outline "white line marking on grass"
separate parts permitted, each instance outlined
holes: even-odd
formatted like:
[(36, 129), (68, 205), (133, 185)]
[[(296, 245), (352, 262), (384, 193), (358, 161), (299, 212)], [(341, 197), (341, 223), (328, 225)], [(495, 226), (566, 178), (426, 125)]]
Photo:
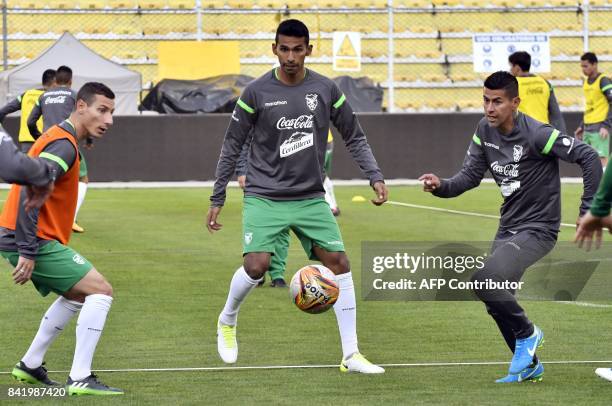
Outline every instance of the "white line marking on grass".
[[(437, 207), (421, 205), (407, 203), (394, 201), (387, 201), (386, 204), (389, 204), (399, 206), (436, 211), (455, 214), (478, 217), (485, 218), (489, 218), (499, 220), (501, 216), (480, 213), (441, 208)], [(561, 226), (576, 228), (575, 224), (561, 223)]]
[[(331, 365), (283, 365), (259, 366), (212, 367), (160, 368), (138, 368), (116, 369), (96, 369), (95, 372), (180, 372), (203, 371), (229, 371), (252, 370), (293, 369), (315, 369), (338, 368), (336, 363)], [(436, 362), (379, 364), (384, 367), (437, 367), (460, 366), (480, 366), (507, 365), (509, 361), (484, 361), (482, 362)], [(559, 360), (555, 361), (543, 361), (544, 364), (559, 364), (568, 365), (572, 364), (576, 365), (601, 364), (612, 364), (612, 360)], [(55, 370), (47, 372), (52, 373), (68, 373), (70, 370)], [(0, 371), (0, 375), (6, 375), (12, 373), (8, 371)]]
[(583, 307), (602, 308), (612, 308), (612, 305), (602, 304), (593, 303), (577, 301), (556, 301), (553, 303), (565, 304), (579, 306)]

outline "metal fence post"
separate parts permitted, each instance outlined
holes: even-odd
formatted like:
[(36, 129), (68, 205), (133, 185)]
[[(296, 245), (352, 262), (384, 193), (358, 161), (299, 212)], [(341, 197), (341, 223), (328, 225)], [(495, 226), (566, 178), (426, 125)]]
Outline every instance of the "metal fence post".
[(388, 111), (393, 113), (395, 109), (394, 98), (394, 28), (394, 21), (393, 4), (393, 0), (388, 0), (387, 6), (388, 8), (388, 57), (387, 55), (388, 63), (388, 73), (387, 77), (388, 93)]

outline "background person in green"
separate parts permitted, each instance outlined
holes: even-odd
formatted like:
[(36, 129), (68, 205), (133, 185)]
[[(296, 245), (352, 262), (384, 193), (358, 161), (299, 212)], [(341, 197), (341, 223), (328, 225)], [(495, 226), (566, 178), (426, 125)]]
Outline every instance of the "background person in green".
[(583, 88), (585, 96), (585, 108), (583, 121), (575, 131), (575, 136), (596, 149), (598, 153), (603, 167), (607, 165), (609, 153), (609, 135), (612, 124), (612, 81), (602, 73), (598, 72), (598, 60), (596, 55), (590, 51), (581, 56), (581, 64), (582, 72), (586, 77), (583, 84)]
[[(8, 103), (0, 109), (0, 124), (2, 124), (6, 116), (11, 113), (21, 110), (20, 125), (18, 139), (21, 151), (27, 153), (33, 144), (35, 140), (30, 132), (27, 124), (27, 120), (31, 112), (39, 98), (44, 92), (55, 86), (55, 81), (56, 71), (52, 69), (48, 69), (43, 72), (42, 79), (42, 88), (30, 89)], [(35, 122), (39, 131), (43, 131), (43, 121), (41, 117)]]
[[(586, 242), (586, 250), (590, 250), (593, 238), (595, 235), (596, 248), (600, 247), (602, 239), (602, 228), (607, 228), (612, 235), (612, 217), (610, 214), (612, 203), (612, 168), (607, 169), (588, 213), (581, 218), (575, 237), (575, 240), (581, 248)], [(609, 381), (612, 381), (612, 368), (597, 368), (595, 372), (599, 376)]]
[(510, 73), (515, 76), (519, 84), (519, 96), (521, 100), (519, 107), (519, 111), (543, 123), (551, 125), (562, 133), (567, 133), (566, 126), (554, 93), (552, 85), (545, 79), (537, 75), (530, 73), (531, 63), (531, 55), (524, 51), (517, 51), (510, 55), (508, 60), (510, 65)]
[[(267, 273), (270, 275), (271, 281), (270, 287), (288, 287), (284, 278), (290, 239), (288, 235), (279, 235), (271, 260), (270, 266)], [(329, 130), (324, 162), (325, 178), (323, 185), (325, 190), (325, 200), (329, 205), (333, 215), (338, 216), (340, 211), (337, 205), (330, 176), (332, 155), (333, 151), (333, 136), (331, 130)], [(252, 140), (249, 136), (248, 142), (244, 144), (235, 170), (239, 186), (244, 190), (246, 182), (246, 171), (249, 147)], [(258, 286), (262, 286), (265, 282), (265, 278), (260, 281)]]

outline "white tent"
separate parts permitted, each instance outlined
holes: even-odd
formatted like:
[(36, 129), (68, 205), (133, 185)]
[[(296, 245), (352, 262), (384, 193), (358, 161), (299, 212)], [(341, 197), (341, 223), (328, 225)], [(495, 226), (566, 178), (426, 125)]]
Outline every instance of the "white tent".
[(101, 56), (83, 44), (70, 33), (65, 32), (56, 42), (35, 59), (6, 71), (0, 72), (0, 103), (4, 104), (29, 89), (41, 87), (42, 73), (47, 69), (56, 69), (62, 65), (69, 66), (73, 72), (73, 83), (72, 88), (77, 91), (84, 83), (92, 81), (101, 82), (110, 87), (116, 95), (116, 114), (121, 115), (138, 114), (139, 93), (141, 89), (141, 74), (128, 69)]

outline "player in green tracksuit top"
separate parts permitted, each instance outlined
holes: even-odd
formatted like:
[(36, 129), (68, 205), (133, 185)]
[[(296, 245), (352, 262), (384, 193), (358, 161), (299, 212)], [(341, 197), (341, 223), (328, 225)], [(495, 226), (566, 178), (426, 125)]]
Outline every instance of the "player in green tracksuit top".
[(243, 265), (234, 273), (225, 306), (219, 317), (217, 328), (219, 355), (225, 363), (236, 363), (238, 352), (236, 337), (237, 315), (241, 304), (267, 271), (279, 236), (286, 236), (291, 229), (297, 236), (310, 259), (319, 260), (336, 274), (340, 293), (334, 308), (339, 328), (343, 355), (340, 371), (367, 373), (381, 373), (385, 370), (372, 364), (359, 353), (356, 331), (356, 299), (350, 267), (337, 223), (324, 199), (324, 160), (329, 127), (332, 123), (339, 131), (349, 151), (369, 181), (376, 194), (373, 204), (380, 205), (388, 199), (383, 177), (362, 129), (346, 98), (332, 80), (304, 67), (304, 59), (312, 53), (307, 26), (297, 20), (285, 20), (278, 26), (273, 50), (281, 65), (247, 85), (234, 110), (225, 137), (216, 171), (216, 180), (206, 221), (210, 233), (222, 229), (217, 220), (225, 200), (225, 189), (234, 172), (237, 160), (250, 133), (253, 138), (248, 156), (243, 213)]
[[(590, 210), (580, 221), (575, 237), (575, 241), (581, 246), (586, 243), (586, 248), (588, 251), (591, 247), (593, 235), (595, 235), (597, 249), (601, 245), (602, 237), (602, 228), (607, 228), (610, 233), (612, 233), (612, 217), (610, 214), (612, 206), (612, 168), (609, 162), (608, 166), (591, 206)], [(612, 368), (596, 368), (597, 375), (609, 381), (612, 381)]]

